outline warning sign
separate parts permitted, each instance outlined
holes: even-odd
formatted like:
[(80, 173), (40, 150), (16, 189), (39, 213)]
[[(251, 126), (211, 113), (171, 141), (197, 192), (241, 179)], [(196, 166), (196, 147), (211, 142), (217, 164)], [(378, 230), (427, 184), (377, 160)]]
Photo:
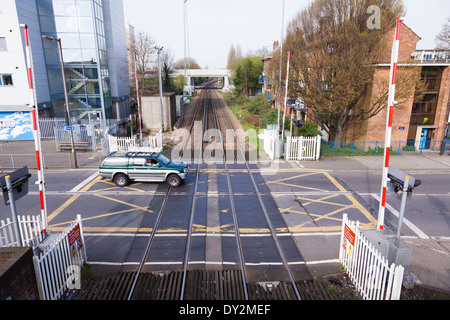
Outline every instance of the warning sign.
[(80, 250), (82, 246), (82, 239), (80, 229), (80, 225), (78, 224), (69, 232), (68, 236), (68, 240), (69, 244), (72, 254), (72, 256), (75, 256), (78, 250)]
[(345, 224), (344, 230), (343, 247), (349, 256), (352, 256), (353, 248), (354, 250), (355, 238), (355, 234), (347, 224)]

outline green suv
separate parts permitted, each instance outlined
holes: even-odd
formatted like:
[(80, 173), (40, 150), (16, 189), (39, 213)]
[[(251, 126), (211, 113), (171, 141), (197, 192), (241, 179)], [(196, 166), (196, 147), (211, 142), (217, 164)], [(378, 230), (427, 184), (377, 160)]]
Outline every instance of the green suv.
[(172, 187), (178, 187), (188, 174), (189, 170), (189, 166), (184, 162), (170, 160), (159, 152), (130, 151), (125, 153), (113, 152), (106, 157), (102, 162), (99, 169), (99, 176), (111, 179), (117, 186), (122, 187), (126, 186), (130, 180), (136, 181), (161, 182), (166, 181)]

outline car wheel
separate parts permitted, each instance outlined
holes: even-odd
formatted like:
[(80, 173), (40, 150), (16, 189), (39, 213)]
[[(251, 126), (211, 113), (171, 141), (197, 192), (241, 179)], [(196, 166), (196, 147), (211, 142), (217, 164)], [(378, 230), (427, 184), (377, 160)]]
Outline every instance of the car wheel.
[(177, 187), (179, 186), (181, 182), (181, 178), (178, 175), (174, 174), (170, 174), (167, 179), (167, 183), (172, 187)]
[(114, 182), (117, 186), (122, 187), (126, 186), (128, 183), (129, 182), (129, 178), (125, 174), (119, 173), (114, 176)]

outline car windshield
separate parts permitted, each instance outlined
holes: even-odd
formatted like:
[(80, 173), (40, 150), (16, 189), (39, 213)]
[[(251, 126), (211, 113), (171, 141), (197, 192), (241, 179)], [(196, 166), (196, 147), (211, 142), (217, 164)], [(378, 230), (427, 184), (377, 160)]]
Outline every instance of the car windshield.
[(170, 163), (172, 161), (163, 155), (161, 154), (160, 153), (157, 157), (157, 159), (162, 165), (166, 165)]

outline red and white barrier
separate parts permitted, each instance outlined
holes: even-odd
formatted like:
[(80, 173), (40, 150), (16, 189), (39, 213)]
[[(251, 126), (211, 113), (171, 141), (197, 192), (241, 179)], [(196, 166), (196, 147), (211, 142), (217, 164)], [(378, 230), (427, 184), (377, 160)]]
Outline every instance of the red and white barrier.
[(387, 115), (384, 157), (384, 164), (382, 176), (381, 197), (379, 208), (378, 217), (377, 230), (383, 230), (384, 226), (384, 217), (386, 201), (387, 183), (388, 176), (389, 158), (391, 140), (391, 136), (393, 116), (394, 105), (398, 103), (394, 100), (395, 96), (395, 89), (397, 74), (398, 53), (399, 49), (399, 42), (401, 18), (397, 18), (395, 34), (391, 55), (390, 80), (389, 84), (388, 103)]
[(30, 104), (31, 114), (33, 129), (33, 135), (35, 144), (35, 148), (37, 168), (37, 183), (39, 187), (40, 203), (40, 208), (42, 220), (42, 231), (45, 236), (47, 229), (47, 217), (46, 208), (45, 197), (44, 174), (41, 166), (42, 160), (39, 129), (38, 125), (38, 121), (37, 102), (35, 89), (34, 84), (34, 72), (32, 60), (32, 56), (31, 49), (28, 32), (28, 27), (25, 23), (20, 25), (24, 30), (24, 36), (26, 51), (26, 62), (28, 70), (29, 89), (30, 95)]

